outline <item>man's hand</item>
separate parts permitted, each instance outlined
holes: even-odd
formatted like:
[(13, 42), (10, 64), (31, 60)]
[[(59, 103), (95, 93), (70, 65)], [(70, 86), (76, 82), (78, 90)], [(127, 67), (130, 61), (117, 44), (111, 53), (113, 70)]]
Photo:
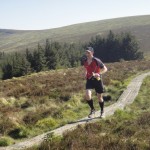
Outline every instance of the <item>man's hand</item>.
[(92, 75), (96, 78), (100, 77), (100, 74), (98, 73), (94, 73), (93, 71)]

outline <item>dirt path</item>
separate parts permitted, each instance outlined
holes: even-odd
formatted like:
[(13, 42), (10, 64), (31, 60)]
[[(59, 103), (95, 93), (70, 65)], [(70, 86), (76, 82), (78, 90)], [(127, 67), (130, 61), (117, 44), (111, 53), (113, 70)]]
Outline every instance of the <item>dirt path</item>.
[[(150, 75), (150, 72), (149, 72), (138, 76), (131, 81), (127, 88), (120, 97), (116, 103), (105, 108), (105, 115), (108, 116), (113, 115), (116, 110), (118, 109), (122, 109), (127, 105), (131, 104), (134, 100), (138, 94), (139, 90), (143, 80), (146, 76)], [(7, 147), (1, 147), (0, 150), (19, 150), (31, 147), (35, 145), (39, 145), (42, 141), (46, 135), (52, 132), (57, 135), (62, 135), (63, 133), (63, 132), (71, 130), (75, 128), (76, 128), (76, 126), (80, 124), (84, 124), (88, 122), (92, 122), (98, 120), (99, 112), (98, 110), (96, 113), (96, 118), (91, 120), (86, 117), (81, 119), (76, 122), (69, 124), (66, 125), (49, 132), (43, 134), (27, 140)]]

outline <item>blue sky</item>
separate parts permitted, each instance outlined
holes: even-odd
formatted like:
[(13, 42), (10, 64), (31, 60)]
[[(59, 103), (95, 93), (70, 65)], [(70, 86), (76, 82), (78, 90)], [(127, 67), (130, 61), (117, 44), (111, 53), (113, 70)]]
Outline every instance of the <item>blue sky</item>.
[(32, 30), (47, 29), (59, 27), (74, 24), (85, 22), (94, 21), (113, 18), (123, 17), (127, 16), (144, 15), (150, 15), (150, 0), (0, 0), (0, 28), (3, 29), (15, 29)]

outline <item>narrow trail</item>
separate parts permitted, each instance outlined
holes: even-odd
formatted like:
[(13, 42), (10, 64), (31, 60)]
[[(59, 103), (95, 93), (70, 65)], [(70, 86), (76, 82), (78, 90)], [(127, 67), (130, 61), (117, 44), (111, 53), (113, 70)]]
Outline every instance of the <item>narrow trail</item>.
[[(42, 134), (32, 138), (28, 139), (25, 141), (18, 143), (15, 144), (7, 147), (1, 147), (0, 150), (21, 150), (27, 148), (29, 148), (35, 145), (40, 145), (40, 144), (46, 135), (53, 132), (56, 135), (62, 135), (64, 132), (75, 129), (78, 126), (76, 125), (84, 124), (88, 122), (93, 122), (99, 119), (98, 117), (99, 115), (99, 111), (97, 111), (96, 114), (96, 118), (92, 119), (89, 119), (86, 117), (79, 120), (70, 124), (66, 124), (66, 125), (49, 132)], [(122, 109), (127, 105), (131, 104), (134, 100), (138, 94), (139, 91), (143, 80), (145, 77), (150, 75), (150, 72), (146, 73), (144, 73), (134, 78), (127, 87), (125, 91), (124, 91), (120, 97), (117, 102), (107, 107), (105, 107), (105, 113), (106, 117), (114, 114), (114, 112), (118, 109)]]

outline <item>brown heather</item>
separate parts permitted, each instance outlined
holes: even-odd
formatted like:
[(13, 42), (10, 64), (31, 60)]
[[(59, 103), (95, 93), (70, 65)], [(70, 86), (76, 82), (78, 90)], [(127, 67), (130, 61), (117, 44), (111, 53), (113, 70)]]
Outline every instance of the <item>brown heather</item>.
[(107, 120), (102, 120), (97, 122), (83, 125), (79, 125), (75, 130), (65, 133), (64, 133), (63, 137), (58, 137), (53, 135), (53, 136), (44, 141), (43, 142), (39, 148), (29, 149), (27, 150), (84, 150), (149, 150), (150, 148), (150, 127), (149, 129), (150, 123), (150, 109), (149, 93), (150, 77), (147, 77), (144, 81), (140, 90), (139, 94), (135, 100), (131, 105), (126, 107), (125, 110), (117, 110), (113, 116), (106, 119)]
[[(84, 91), (85, 81), (82, 76), (82, 67), (78, 68), (62, 69), (58, 70), (36, 73), (26, 76), (2, 81), (1, 79), (0, 84), (0, 134), (7, 135), (19, 127), (23, 126), (29, 129), (33, 130), (36, 126), (39, 120), (50, 117), (56, 120), (57, 125), (54, 124), (54, 122), (46, 122), (48, 120), (44, 120), (46, 124), (47, 123), (53, 124), (53, 127), (57, 127), (66, 123), (66, 119), (59, 124), (59, 119), (65, 119), (65, 117), (63, 118), (63, 115), (68, 113), (69, 116), (69, 112), (61, 113), (67, 110), (65, 109), (68, 108), (72, 111), (72, 107), (70, 103), (68, 103), (73, 96), (74, 95), (81, 94), (80, 100), (84, 105)], [(150, 69), (150, 61), (130, 61), (129, 62), (125, 61), (113, 63), (105, 64), (108, 68), (108, 72), (103, 76), (105, 86), (111, 86), (113, 80), (117, 80), (121, 82), (139, 73)], [(108, 138), (108, 140), (115, 142), (118, 143), (122, 142), (118, 140), (113, 135)], [(41, 130), (32, 134), (31, 132), (32, 136), (40, 133), (45, 131)], [(93, 127), (93, 133), (90, 133), (91, 140), (94, 133), (95, 134), (94, 128)], [(100, 142), (107, 139), (101, 138)], [(73, 144), (78, 145), (74, 140)], [(96, 138), (99, 142), (99, 137), (100, 135)], [(77, 111), (77, 105), (74, 109)], [(86, 127), (89, 128), (89, 126)]]
[[(1, 91), (0, 97), (8, 97), (13, 96), (11, 97), (19, 98), (24, 96), (29, 98), (35, 98), (43, 96), (47, 96), (51, 97), (51, 96), (55, 98), (55, 94), (53, 93), (57, 93), (56, 97), (60, 96), (59, 97), (64, 93), (79, 92), (84, 89), (83, 79), (81, 76), (82, 68), (70, 68), (72, 69), (68, 69), (53, 71), (37, 73), (28, 76), (17, 78), (15, 78), (3, 81), (0, 81), (1, 86), (0, 87), (0, 93)], [(108, 67), (108, 71), (104, 76), (104, 81), (105, 85), (109, 85), (111, 79), (112, 80), (122, 80), (127, 78), (130, 76), (142, 71), (146, 71), (146, 70), (150, 69), (150, 61), (133, 61), (125, 62), (119, 62), (107, 64), (105, 65)]]

